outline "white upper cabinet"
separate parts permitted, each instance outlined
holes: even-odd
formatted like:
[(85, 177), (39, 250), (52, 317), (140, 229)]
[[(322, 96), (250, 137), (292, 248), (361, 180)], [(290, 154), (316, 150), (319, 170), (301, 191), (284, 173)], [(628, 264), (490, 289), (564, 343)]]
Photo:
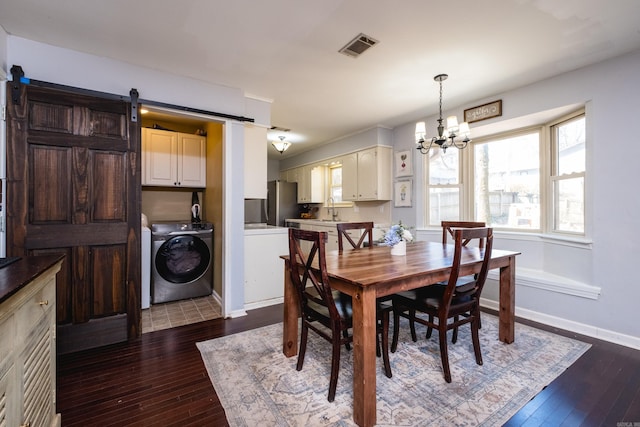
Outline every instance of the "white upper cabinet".
[(206, 188), (206, 138), (202, 136), (148, 128), (142, 128), (142, 185), (154, 186)]
[(263, 199), (267, 198), (267, 150), (268, 146), (267, 133), (267, 128), (248, 124), (244, 128), (244, 194), (244, 198), (252, 198)]
[(379, 146), (347, 155), (342, 158), (342, 171), (343, 181), (342, 186), (343, 196), (343, 200), (350, 201), (385, 200), (391, 200), (392, 184), (392, 148)]
[(324, 179), (325, 167), (320, 165), (309, 165), (298, 168), (297, 184), (298, 203), (324, 203), (324, 198), (325, 194), (324, 189)]

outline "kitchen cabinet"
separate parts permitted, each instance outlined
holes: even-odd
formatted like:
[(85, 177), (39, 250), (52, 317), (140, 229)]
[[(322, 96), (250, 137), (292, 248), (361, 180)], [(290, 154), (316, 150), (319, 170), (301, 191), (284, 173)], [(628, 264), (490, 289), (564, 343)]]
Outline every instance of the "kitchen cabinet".
[(206, 138), (202, 136), (148, 128), (144, 128), (142, 134), (142, 185), (153, 186), (200, 188), (206, 187)]
[(300, 168), (297, 178), (298, 188), (297, 186), (298, 195), (297, 199), (298, 203), (324, 203), (325, 199), (324, 200), (325, 192), (324, 194), (325, 167), (320, 165), (308, 165)]
[(391, 200), (392, 184), (392, 149), (388, 147), (384, 147), (378, 146), (343, 156), (342, 161), (342, 186), (343, 200), (350, 201)]
[[(23, 425), (40, 426), (61, 426), (61, 417), (56, 412), (56, 273), (61, 269), (61, 259), (44, 271), (0, 304), (0, 390), (0, 425), (15, 426)], [(25, 272), (28, 268), (27, 261), (20, 260), (22, 267)]]
[(283, 282), (284, 261), (279, 256), (289, 254), (288, 239), (288, 228), (271, 226), (266, 226), (263, 228), (245, 229), (244, 246), (244, 298), (245, 310), (253, 309), (283, 302), (284, 293)]
[(257, 199), (267, 199), (267, 146), (267, 128), (246, 124), (244, 131), (244, 198)]
[[(325, 251), (338, 250), (338, 243), (337, 222), (333, 222), (325, 224), (320, 224), (316, 221), (301, 221), (296, 223), (300, 229), (312, 231), (327, 232), (327, 241), (325, 245)], [(360, 238), (361, 230), (350, 230), (346, 232), (357, 242)], [(306, 251), (310, 251), (311, 245), (309, 242), (301, 242), (302, 249)], [(348, 242), (346, 248), (350, 247)], [(306, 246), (302, 245), (306, 244)]]

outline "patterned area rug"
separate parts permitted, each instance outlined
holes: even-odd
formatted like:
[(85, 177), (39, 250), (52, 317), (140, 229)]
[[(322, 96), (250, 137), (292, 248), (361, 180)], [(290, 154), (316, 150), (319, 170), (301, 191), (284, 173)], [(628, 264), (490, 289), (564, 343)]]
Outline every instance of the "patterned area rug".
[[(425, 340), (425, 328), (417, 324), (418, 342), (411, 342), (407, 322), (402, 319), (398, 352), (389, 354), (394, 378), (384, 377), (381, 358), (378, 358), (377, 393), (377, 421), (379, 426), (500, 426), (585, 352), (591, 345), (516, 323), (515, 343), (507, 345), (497, 340), (497, 317), (483, 313), (480, 337), (484, 365), (478, 366), (475, 362), (469, 327), (461, 328), (457, 344), (448, 345), (453, 382), (449, 384), (444, 381), (440, 359), (437, 333), (429, 340)], [(297, 357), (287, 358), (281, 353), (282, 323), (204, 342), (197, 343), (209, 375), (231, 426), (354, 426), (352, 414), (352, 355), (343, 346), (336, 398), (331, 404), (327, 400), (331, 354), (330, 344), (311, 331), (303, 369), (299, 373), (295, 368)]]

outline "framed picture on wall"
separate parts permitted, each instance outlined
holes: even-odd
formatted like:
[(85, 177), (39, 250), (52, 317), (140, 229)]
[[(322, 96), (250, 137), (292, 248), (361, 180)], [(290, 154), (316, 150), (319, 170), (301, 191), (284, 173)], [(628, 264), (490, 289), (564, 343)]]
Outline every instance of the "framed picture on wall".
[(394, 184), (394, 207), (412, 207), (412, 180), (403, 180), (401, 181), (396, 181)]
[(407, 150), (405, 151), (399, 151), (395, 152), (395, 176), (398, 177), (408, 176), (412, 176), (412, 150)]

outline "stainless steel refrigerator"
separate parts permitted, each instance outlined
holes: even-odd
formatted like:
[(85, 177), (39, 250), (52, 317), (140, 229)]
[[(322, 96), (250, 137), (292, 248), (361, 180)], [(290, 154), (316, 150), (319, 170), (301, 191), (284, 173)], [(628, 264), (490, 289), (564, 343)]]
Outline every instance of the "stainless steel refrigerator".
[(290, 218), (299, 218), (299, 208), (297, 202), (297, 184), (278, 180), (268, 182), (267, 207), (267, 225), (285, 226), (285, 219)]

